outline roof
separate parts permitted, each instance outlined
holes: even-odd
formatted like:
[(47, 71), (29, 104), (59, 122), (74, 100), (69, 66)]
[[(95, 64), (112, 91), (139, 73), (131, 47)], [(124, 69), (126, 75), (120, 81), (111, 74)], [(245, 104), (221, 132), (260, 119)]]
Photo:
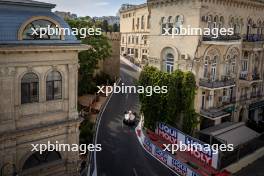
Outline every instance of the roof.
[(130, 6), (130, 7), (123, 9), (120, 10), (120, 14), (121, 13), (129, 11), (134, 10), (141, 8), (147, 7), (147, 3), (143, 3), (145, 4), (133, 5)]
[(44, 16), (56, 21), (62, 28), (70, 28), (68, 24), (61, 18), (52, 12), (51, 13), (51, 9), (56, 5), (51, 4), (28, 0), (0, 0), (0, 45), (7, 44), (47, 44), (51, 43), (55, 44), (55, 43), (59, 44), (72, 43), (80, 43), (75, 36), (71, 35), (66, 35), (64, 40), (18, 40), (18, 32), (20, 28), (25, 22), (33, 17)]
[(53, 8), (57, 5), (49, 3), (41, 2), (30, 0), (0, 0), (0, 4), (18, 5), (23, 6), (21, 5), (30, 6), (35, 6), (42, 7)]
[(259, 136), (260, 134), (254, 131), (247, 127), (246, 126), (244, 122), (238, 123), (226, 122), (219, 125), (217, 125), (213, 127), (208, 128), (204, 130), (200, 131), (200, 133), (209, 135), (226, 142), (228, 144), (233, 144), (235, 148), (236, 147), (240, 145), (250, 141), (255, 138)]

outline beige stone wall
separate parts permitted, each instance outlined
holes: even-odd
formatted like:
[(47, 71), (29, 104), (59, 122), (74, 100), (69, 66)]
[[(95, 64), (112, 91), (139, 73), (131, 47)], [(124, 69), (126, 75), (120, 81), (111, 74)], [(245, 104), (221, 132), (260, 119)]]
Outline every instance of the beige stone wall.
[[(56, 175), (77, 175), (78, 171), (78, 165), (79, 155), (75, 152), (61, 152), (62, 160), (56, 163), (51, 163), (51, 165), (33, 169), (26, 172), (22, 170), (23, 164), (30, 155), (32, 147), (31, 144), (38, 144), (58, 141), (67, 144), (79, 144), (79, 125), (80, 121), (78, 115), (77, 109), (78, 73), (78, 51), (81, 47), (78, 49), (74, 47), (70, 49), (66, 47), (64, 48), (56, 47), (41, 47), (37, 48), (23, 47), (13, 48), (10, 50), (7, 48), (1, 48), (0, 55), (0, 146), (0, 165), (2, 166), (6, 163), (10, 163), (4, 170), (4, 175), (8, 175), (12, 169), (11, 164), (15, 164), (19, 175), (48, 175), (56, 173)], [(37, 74), (39, 78), (39, 103), (21, 104), (21, 79), (27, 72), (33, 72)], [(59, 71), (62, 76), (62, 100), (46, 101), (46, 78), (48, 73), (53, 70)]]
[(118, 32), (115, 32), (111, 33), (107, 33), (103, 35), (106, 35), (110, 43), (112, 52), (110, 57), (105, 59), (105, 60), (99, 62), (98, 66), (99, 68), (96, 72), (95, 74), (102, 72), (106, 73), (107, 74), (111, 77), (112, 80), (115, 80), (119, 78), (120, 72), (120, 33)]
[[(121, 55), (133, 57), (135, 60), (135, 62), (140, 63), (144, 62), (143, 60), (148, 58), (149, 52), (149, 31), (150, 31), (148, 23), (150, 24), (149, 17), (148, 9), (146, 4), (144, 4), (133, 8), (129, 10), (123, 11), (120, 14), (120, 24), (121, 42), (121, 46), (120, 51)], [(142, 20), (143, 18), (143, 22), (142, 24)]]

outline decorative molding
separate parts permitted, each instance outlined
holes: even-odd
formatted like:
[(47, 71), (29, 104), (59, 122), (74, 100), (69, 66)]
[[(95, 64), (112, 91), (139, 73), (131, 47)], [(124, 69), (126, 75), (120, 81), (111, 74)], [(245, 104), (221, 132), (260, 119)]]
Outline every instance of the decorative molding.
[(0, 77), (2, 77), (15, 76), (17, 73), (17, 71), (15, 67), (0, 67)]

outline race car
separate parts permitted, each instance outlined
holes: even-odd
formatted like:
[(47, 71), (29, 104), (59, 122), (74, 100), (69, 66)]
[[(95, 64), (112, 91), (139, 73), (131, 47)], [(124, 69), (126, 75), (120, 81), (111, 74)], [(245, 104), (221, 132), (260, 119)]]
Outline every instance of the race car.
[(136, 121), (136, 113), (133, 113), (130, 109), (130, 111), (124, 113), (124, 116), (123, 123), (129, 126), (134, 126)]

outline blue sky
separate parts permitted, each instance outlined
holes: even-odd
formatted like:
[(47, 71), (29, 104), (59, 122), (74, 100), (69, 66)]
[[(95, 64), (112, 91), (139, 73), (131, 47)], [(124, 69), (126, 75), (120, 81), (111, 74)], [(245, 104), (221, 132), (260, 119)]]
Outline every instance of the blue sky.
[(63, 11), (68, 11), (74, 13), (75, 13), (79, 16), (105, 16), (116, 15), (117, 12), (121, 5), (122, 4), (126, 3), (133, 4), (140, 4), (146, 2), (146, 0), (37, 0), (35, 1), (49, 2), (54, 4), (58, 4), (54, 10)]

